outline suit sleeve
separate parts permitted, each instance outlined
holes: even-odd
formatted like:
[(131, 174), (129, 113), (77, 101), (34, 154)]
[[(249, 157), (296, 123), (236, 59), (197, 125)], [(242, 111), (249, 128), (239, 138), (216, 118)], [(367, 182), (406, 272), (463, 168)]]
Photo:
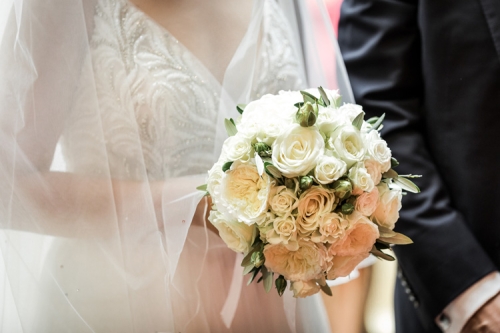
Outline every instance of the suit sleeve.
[(401, 174), (420, 174), (424, 176), (416, 182), (423, 191), (419, 194), (408, 194), (403, 200), (403, 206), (396, 229), (412, 238), (415, 244), (395, 247), (401, 271), (417, 300), (413, 303), (424, 326), (434, 325), (434, 319), (448, 304), (470, 286), (496, 268), (468, 227), (463, 215), (452, 204), (440, 174), (427, 147), (431, 142), (426, 142), (425, 121), (422, 111), (424, 103), (423, 94), (423, 79), (421, 62), (420, 35), (417, 18), (418, 2), (414, 0), (343, 0), (339, 30), (339, 42), (357, 103), (362, 105), (368, 117), (386, 114), (382, 135), (386, 139), (394, 157), (401, 163), (396, 170)]

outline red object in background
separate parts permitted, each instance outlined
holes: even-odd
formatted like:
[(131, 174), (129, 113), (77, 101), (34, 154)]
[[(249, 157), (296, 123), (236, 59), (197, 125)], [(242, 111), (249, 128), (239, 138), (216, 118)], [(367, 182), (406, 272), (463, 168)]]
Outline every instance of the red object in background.
[(342, 0), (324, 0), (326, 6), (334, 29), (336, 34), (337, 36), (338, 34), (338, 25), (340, 14), (340, 9), (342, 2)]

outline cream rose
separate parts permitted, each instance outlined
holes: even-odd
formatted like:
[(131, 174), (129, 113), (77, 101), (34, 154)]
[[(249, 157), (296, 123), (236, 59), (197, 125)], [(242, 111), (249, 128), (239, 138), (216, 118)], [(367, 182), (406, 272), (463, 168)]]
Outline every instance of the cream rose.
[(237, 161), (248, 162), (251, 158), (253, 149), (250, 140), (239, 134), (230, 137), (226, 139), (223, 146), (223, 150), (228, 161)]
[(314, 281), (292, 281), (291, 284), (290, 288), (293, 293), (293, 296), (297, 298), (304, 298), (308, 296), (314, 295), (320, 291), (320, 286)]
[(297, 236), (297, 231), (295, 218), (292, 215), (288, 214), (283, 216), (278, 216), (274, 219), (273, 223), (273, 228), (267, 231), (266, 236), (267, 242), (271, 244), (278, 244), (291, 245), (287, 248), (296, 248)]
[(382, 182), (377, 186), (379, 193), (379, 201), (377, 206), (372, 216), (373, 221), (380, 225), (392, 230), (394, 228), (395, 224), (399, 218), (399, 211), (401, 208), (402, 192), (400, 188), (395, 186), (393, 188), (389, 188), (389, 187), (386, 183)]
[(349, 168), (356, 163), (362, 160), (365, 155), (366, 150), (360, 133), (357, 128), (351, 125), (345, 125), (336, 129), (332, 134), (328, 140), (328, 147), (334, 150), (341, 159), (347, 164), (347, 168)]
[(348, 176), (351, 180), (353, 184), (353, 194), (358, 195), (362, 194), (364, 192), (370, 192), (375, 186), (373, 181), (370, 175), (364, 166), (364, 164), (360, 162), (353, 166), (349, 171)]
[(277, 138), (272, 147), (272, 160), (274, 165), (281, 171), (283, 175), (289, 178), (295, 177), (306, 174), (315, 167), (318, 159), (321, 155), (324, 149), (324, 142), (323, 138), (319, 132), (315, 127), (305, 127), (295, 124), (287, 130), (284, 134)]
[(378, 204), (379, 196), (378, 188), (374, 187), (371, 192), (363, 192), (356, 200), (355, 205), (355, 209), (365, 216), (371, 216), (375, 210)]
[(349, 222), (340, 215), (336, 213), (332, 212), (331, 213), (325, 214), (319, 217), (319, 227), (311, 236), (311, 240), (314, 242), (328, 243), (332, 244), (343, 238), (345, 231), (349, 227)]
[(369, 252), (379, 235), (378, 227), (370, 220), (355, 210), (354, 212), (347, 217), (350, 225), (342, 239), (332, 245), (329, 249), (330, 255), (347, 256), (353, 256)]
[(291, 214), (292, 211), (298, 207), (299, 200), (298, 199), (293, 191), (289, 189), (284, 186), (278, 186), (272, 188), (270, 196), (269, 203), (271, 209), (275, 214), (280, 215)]
[(380, 183), (382, 176), (382, 165), (377, 161), (373, 159), (368, 159), (364, 161), (364, 165), (366, 169), (373, 181), (374, 185), (378, 185)]
[(345, 162), (333, 156), (329, 156), (323, 155), (319, 159), (314, 172), (316, 180), (321, 184), (325, 185), (331, 183), (341, 177), (346, 171), (346, 166)]
[(257, 230), (254, 224), (250, 226), (244, 223), (228, 219), (220, 212), (212, 210), (208, 219), (217, 229), (219, 231), (219, 235), (229, 248), (236, 252), (240, 252), (245, 254), (248, 253), (256, 237)]
[(220, 203), (222, 199), (221, 192), (221, 185), (222, 181), (226, 174), (222, 170), (223, 162), (218, 162), (213, 165), (211, 169), (208, 171), (207, 190), (210, 194), (215, 204)]
[(332, 260), (332, 265), (331, 269), (327, 272), (327, 279), (333, 280), (339, 277), (344, 277), (349, 275), (356, 267), (360, 263), (369, 256), (369, 252), (356, 255), (352, 256), (334, 256)]
[(388, 171), (391, 167), (391, 157), (392, 157), (390, 149), (389, 149), (385, 140), (381, 139), (379, 133), (374, 130), (365, 135), (365, 140), (366, 144), (369, 155), (375, 160), (380, 163), (382, 173)]
[(259, 175), (255, 166), (249, 163), (244, 163), (237, 161), (232, 164), (230, 169), (222, 180), (221, 189), (222, 197), (225, 202), (226, 213), (218, 205), (218, 209), (240, 221), (250, 224), (255, 223), (260, 220), (267, 210), (268, 195), (270, 188), (270, 180), (267, 174)]
[(335, 196), (332, 190), (318, 186), (314, 186), (303, 192), (300, 197), (298, 207), (298, 214), (297, 219), (298, 231), (303, 235), (310, 235), (318, 228), (320, 216), (330, 213), (334, 208)]
[(283, 275), (287, 280), (296, 281), (300, 280), (305, 281), (320, 278), (322, 273), (328, 268), (329, 257), (326, 249), (323, 244), (318, 244), (306, 241), (299, 241), (297, 251), (290, 251), (286, 246), (281, 244), (275, 245), (269, 244), (264, 247), (264, 254), (266, 259), (265, 264), (270, 271)]

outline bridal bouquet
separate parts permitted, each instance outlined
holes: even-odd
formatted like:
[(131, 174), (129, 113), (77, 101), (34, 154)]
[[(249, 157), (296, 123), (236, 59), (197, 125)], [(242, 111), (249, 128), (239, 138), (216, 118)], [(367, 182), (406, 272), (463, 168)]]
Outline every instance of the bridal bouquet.
[(258, 282), (262, 281), (267, 292), (274, 283), (279, 294), (283, 293), (289, 280), (295, 297), (305, 297), (321, 291), (332, 294), (325, 280), (349, 275), (357, 265), (371, 253), (386, 260), (395, 260), (385, 252), (393, 244), (410, 244), (410, 238), (392, 231), (399, 216), (403, 191), (416, 192), (420, 191), (410, 179), (417, 176), (397, 174), (392, 168), (398, 165), (386, 143), (379, 134), (384, 116), (365, 120), (361, 105), (341, 104), (341, 96), (335, 91), (326, 91), (321, 88), (304, 91), (283, 91), (276, 95), (266, 95), (246, 106), (238, 105), (239, 120), (227, 119), (225, 123), (229, 137), (224, 143), (219, 160), (208, 173), (208, 183), (198, 189), (207, 191), (214, 202), (208, 219), (218, 230), (221, 237), (230, 249), (246, 254), (242, 262), (245, 274), (251, 274), (250, 283), (260, 274)]

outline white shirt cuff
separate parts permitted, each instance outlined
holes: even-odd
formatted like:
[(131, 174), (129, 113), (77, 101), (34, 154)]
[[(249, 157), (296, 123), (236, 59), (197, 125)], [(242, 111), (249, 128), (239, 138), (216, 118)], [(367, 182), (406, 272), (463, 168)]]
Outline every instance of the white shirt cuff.
[(470, 318), (488, 301), (500, 292), (500, 272), (492, 272), (477, 282), (466, 290), (451, 302), (435, 320), (436, 323), (444, 333), (459, 333)]

